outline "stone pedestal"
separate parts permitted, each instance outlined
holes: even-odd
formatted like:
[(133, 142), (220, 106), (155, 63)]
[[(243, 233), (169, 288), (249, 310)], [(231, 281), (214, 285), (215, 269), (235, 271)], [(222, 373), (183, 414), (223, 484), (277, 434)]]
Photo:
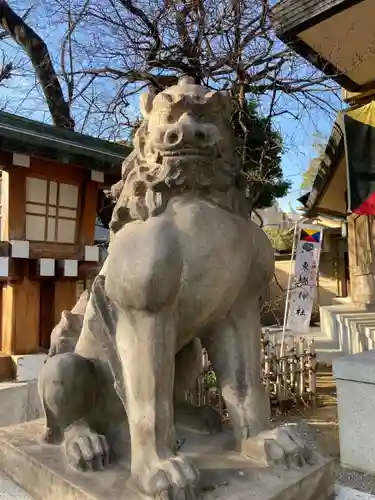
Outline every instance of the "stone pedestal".
[[(225, 450), (229, 441), (229, 433), (224, 433), (214, 436), (204, 434), (188, 435), (183, 451), (192, 458), (201, 471), (202, 475), (199, 498), (207, 500), (302, 500), (330, 500), (334, 493), (333, 462), (316, 455), (313, 465), (307, 465), (301, 469), (288, 469), (281, 467), (262, 469), (251, 461)], [(40, 444), (39, 440), (44, 422), (36, 421), (18, 426), (0, 429), (0, 468), (36, 500), (141, 500), (141, 496), (135, 490), (129, 480), (129, 464), (125, 463), (102, 472), (88, 473), (78, 473), (68, 467), (64, 461), (60, 447)]]
[(333, 368), (337, 386), (337, 392), (340, 438), (340, 447), (341, 461), (344, 466), (370, 473), (375, 475), (375, 435), (374, 420), (375, 398), (375, 350), (365, 352), (345, 357), (334, 361)]

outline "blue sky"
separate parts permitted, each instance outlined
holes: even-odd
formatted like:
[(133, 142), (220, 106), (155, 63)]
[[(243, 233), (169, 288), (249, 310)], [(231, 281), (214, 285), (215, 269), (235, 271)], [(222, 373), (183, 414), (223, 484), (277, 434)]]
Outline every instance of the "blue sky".
[(303, 173), (307, 168), (312, 158), (317, 155), (313, 145), (316, 140), (314, 134), (318, 134), (328, 140), (334, 120), (334, 115), (329, 116), (328, 114), (317, 109), (315, 109), (312, 116), (304, 116), (300, 122), (282, 117), (276, 120), (278, 126), (281, 131), (287, 146), (282, 158), (282, 166), (285, 177), (292, 182), (292, 187), (289, 193), (286, 197), (279, 200), (281, 208), (286, 210), (289, 200), (294, 208), (299, 205), (297, 199), (301, 193), (300, 187)]

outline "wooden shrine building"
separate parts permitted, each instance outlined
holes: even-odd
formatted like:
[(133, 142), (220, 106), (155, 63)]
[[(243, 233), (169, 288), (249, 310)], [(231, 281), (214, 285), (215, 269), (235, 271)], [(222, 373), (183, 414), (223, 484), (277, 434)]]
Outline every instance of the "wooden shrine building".
[[(281, 0), (273, 7), (272, 14), (273, 22), (278, 38), (316, 67), (339, 84), (342, 89), (342, 99), (347, 106), (345, 113), (375, 101), (375, 44), (373, 24), (375, 9), (375, 0)], [(334, 125), (310, 193), (300, 198), (310, 216), (322, 215), (340, 218), (347, 223), (343, 228), (348, 237), (348, 263), (350, 278), (350, 294), (353, 302), (364, 308), (375, 310), (375, 216), (352, 213), (349, 201), (348, 177), (349, 167), (346, 135), (343, 117), (339, 114)], [(373, 176), (371, 157), (369, 156), (359, 163), (362, 177), (371, 181)]]
[(12, 355), (34, 354), (48, 349), (50, 334), (55, 324), (59, 321), (62, 310), (71, 308), (76, 301), (78, 285), (99, 268), (99, 248), (94, 245), (94, 236), (99, 190), (119, 180), (122, 160), (131, 152), (128, 147), (86, 136), (66, 129), (61, 129), (0, 111), (0, 173), (1, 177), (0, 250), (0, 381), (9, 378), (12, 365)]

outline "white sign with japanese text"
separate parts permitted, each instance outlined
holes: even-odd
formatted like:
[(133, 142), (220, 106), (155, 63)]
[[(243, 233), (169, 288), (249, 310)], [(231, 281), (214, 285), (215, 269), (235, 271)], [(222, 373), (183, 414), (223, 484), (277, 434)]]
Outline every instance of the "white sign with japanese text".
[(319, 262), (323, 237), (323, 228), (315, 225), (310, 225), (302, 224), (298, 226), (298, 237), (296, 246), (294, 275), (291, 284), (290, 297), (287, 321), (287, 329), (299, 333), (308, 333), (309, 329), (318, 279)]

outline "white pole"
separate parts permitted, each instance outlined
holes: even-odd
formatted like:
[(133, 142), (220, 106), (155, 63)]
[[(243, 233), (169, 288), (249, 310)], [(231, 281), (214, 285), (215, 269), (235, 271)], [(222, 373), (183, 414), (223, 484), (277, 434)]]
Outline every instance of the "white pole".
[(284, 345), (286, 329), (287, 321), (287, 317), (289, 310), (289, 306), (291, 289), (293, 273), (293, 260), (295, 256), (296, 246), (297, 234), (297, 230), (300, 222), (296, 222), (295, 225), (294, 232), (291, 258), (289, 272), (287, 289), (287, 293), (286, 297), (284, 314), (283, 327), (281, 345), (281, 351), (280, 355), (283, 356), (284, 352)]

